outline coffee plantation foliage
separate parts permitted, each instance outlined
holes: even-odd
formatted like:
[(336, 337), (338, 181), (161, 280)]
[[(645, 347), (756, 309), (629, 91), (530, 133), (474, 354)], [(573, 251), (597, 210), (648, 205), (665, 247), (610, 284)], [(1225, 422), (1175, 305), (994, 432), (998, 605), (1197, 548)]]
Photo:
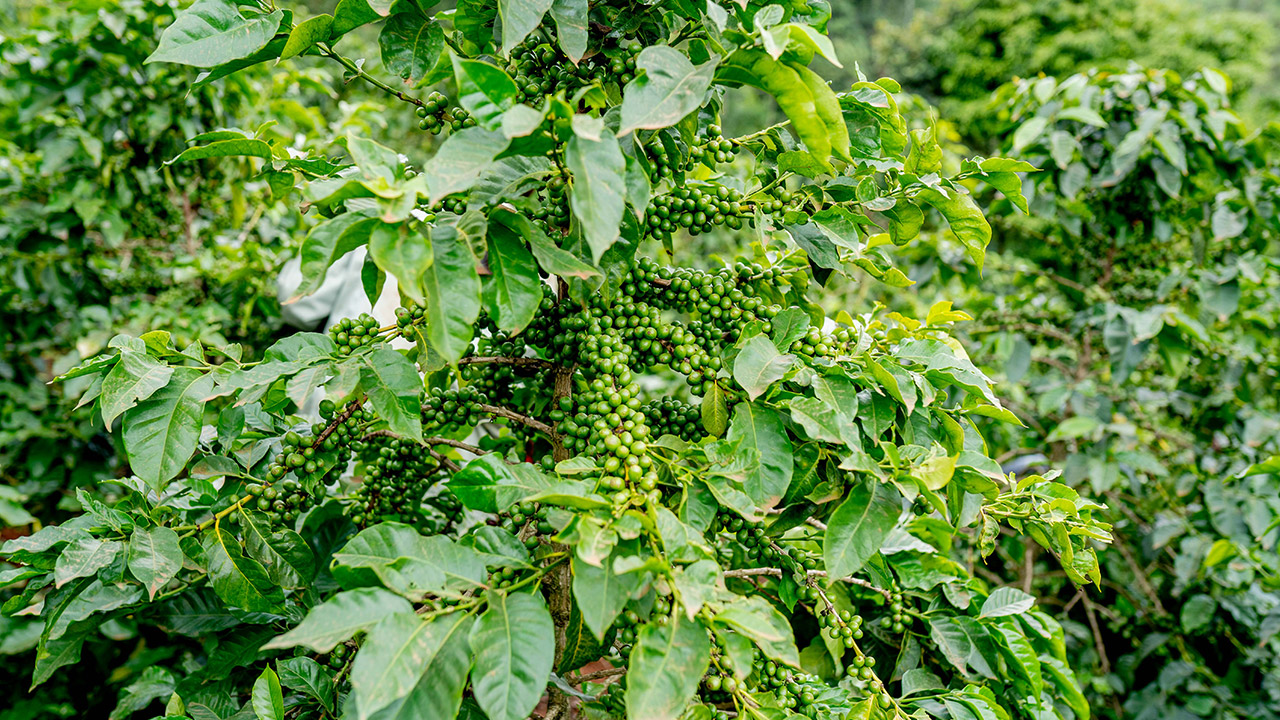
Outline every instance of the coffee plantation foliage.
[(1133, 67), (1124, 72), (1097, 72), (1016, 82), (998, 93), (1015, 120), (1002, 149), (1042, 169), (1023, 182), (1029, 215), (997, 213), (995, 248), (981, 277), (954, 244), (944, 239), (903, 268), (919, 284), (919, 293), (894, 295), (886, 302), (917, 303), (944, 296), (982, 320), (960, 327), (959, 336), (979, 367), (996, 379), (1024, 426), (986, 426), (990, 453), (1020, 473), (1062, 469), (1062, 481), (1108, 506), (1097, 517), (1113, 524), (1113, 547), (1102, 554), (1102, 593), (1079, 592), (1054, 560), (1017, 538), (1002, 538), (990, 581), (1019, 582), (1065, 625), (1070, 665), (1085, 682), (1092, 707), (1102, 717), (1274, 718), (1280, 715), (1279, 667), (1280, 631), (1280, 415), (1276, 391), (1280, 362), (1280, 268), (1277, 263), (1280, 175), (1268, 134), (1247, 129), (1230, 106), (1228, 78), (1213, 69), (1189, 75)]
[[(364, 277), (371, 296), (393, 275), (404, 301), (394, 324), (348, 317), (325, 333), (293, 333), (252, 358), (240, 344), (188, 337), (161, 322), (142, 334), (121, 334), (60, 378), (119, 440), (129, 467), (98, 493), (78, 489), (79, 514), (3, 544), (6, 651), (27, 649), (32, 687), (75, 686), (77, 677), (109, 677), (108, 690), (77, 688), (66, 713), (211, 717), (525, 717), (529, 715), (647, 718), (806, 717), (1088, 718), (1090, 709), (1069, 664), (1063, 630), (1026, 592), (973, 575), (1004, 534), (1031, 538), (1078, 585), (1102, 582), (1095, 550), (1111, 538), (1099, 506), (1047, 475), (1005, 476), (977, 428), (989, 421), (1019, 425), (951, 331), (969, 316), (940, 301), (915, 318), (857, 306), (827, 316), (814, 301), (824, 284), (851, 273), (898, 289), (909, 283), (892, 259), (936, 212), (979, 267), (991, 232), (968, 187), (985, 182), (1018, 199), (1024, 161), (973, 157), (946, 175), (933, 131), (908, 131), (889, 79), (834, 90), (808, 66), (817, 54), (838, 63), (823, 32), (828, 16), (823, 4), (656, 5), (508, 0), (429, 14), (419, 3), (342, 0), (331, 15), (227, 0), (198, 0), (168, 23), (140, 72), (190, 65), (214, 88), (282, 60), (332, 68), (386, 95), (390, 112), (416, 117), (420, 130), (381, 145), (359, 129), (299, 146), (271, 131), (197, 128), (168, 168), (254, 166), (263, 185), (243, 185), (245, 202), (271, 210), (282, 202), (307, 209), (301, 296), (316, 290), (333, 260), (367, 246)], [(744, 86), (772, 95), (788, 121), (733, 138), (721, 135), (718, 117)], [(736, 256), (700, 268), (658, 261), (706, 232), (736, 231)], [(384, 74), (341, 48), (345, 35), (375, 23)], [(319, 394), (318, 418), (301, 412)]]
[[(989, 147), (1005, 131), (1004, 104), (992, 101), (992, 92), (1012, 80), (1045, 74), (1063, 77), (1092, 68), (1135, 62), (1188, 74), (1206, 66), (1222, 70), (1241, 85), (1249, 114), (1270, 120), (1277, 107), (1277, 25), (1280, 9), (1274, 2), (1248, 3), (1170, 0), (1066, 1), (1050, 0), (941, 0), (923, 5), (909, 23), (881, 22), (871, 39), (875, 67), (895, 75), (907, 89), (937, 103), (945, 116), (957, 122), (963, 135), (978, 147)], [(876, 2), (861, 2), (874, 12), (880, 10)]]
[[(203, 83), (198, 68), (143, 63), (184, 3), (167, 0), (105, 4), (100, 2), (0, 3), (4, 27), (0, 49), (0, 244), (0, 454), (0, 516), (5, 540), (83, 512), (78, 491), (100, 501), (120, 495), (112, 480), (125, 470), (119, 443), (89, 406), (76, 407), (89, 380), (46, 385), (53, 377), (100, 353), (118, 332), (140, 333), (162, 326), (183, 346), (197, 339), (221, 345), (237, 340), (256, 358), (282, 331), (274, 281), (275, 269), (295, 251), (304, 229), (296, 207), (259, 203), (269, 182), (250, 162), (213, 160), (168, 165), (192, 135), (236, 124), (276, 123), (263, 131), (294, 144), (300, 130), (370, 126), (358, 112), (379, 107), (344, 91), (340, 73), (288, 65)], [(106, 673), (80, 675), (88, 682), (50, 684), (23, 701), (11, 697), (16, 717), (44, 713), (67, 714), (95, 698), (112, 704), (127, 672), (109, 684)], [(7, 688), (28, 685), (35, 637), (30, 622), (7, 616), (0, 620), (0, 677)], [(113, 656), (102, 664), (125, 663), (133, 645), (99, 645)], [(133, 659), (145, 669), (146, 655)]]

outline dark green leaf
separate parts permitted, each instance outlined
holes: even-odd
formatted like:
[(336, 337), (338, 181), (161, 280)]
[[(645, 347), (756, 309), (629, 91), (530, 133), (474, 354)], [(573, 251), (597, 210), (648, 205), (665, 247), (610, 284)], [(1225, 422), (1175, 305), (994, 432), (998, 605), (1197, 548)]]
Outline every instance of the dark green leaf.
[(756, 506), (765, 509), (772, 508), (785, 494), (790, 483), (794, 469), (792, 447), (779, 412), (755, 403), (740, 402), (735, 408), (727, 437), (728, 441), (737, 441), (742, 450), (756, 450), (759, 455), (759, 463), (743, 478), (743, 488)]
[(412, 606), (402, 597), (382, 588), (360, 588), (337, 593), (310, 611), (305, 619), (296, 627), (265, 644), (263, 649), (280, 649), (302, 645), (318, 653), (328, 653), (338, 644), (351, 638), (358, 632), (367, 630), (385, 617), (398, 613), (407, 614), (412, 612)]
[(481, 289), (474, 256), (464, 240), (451, 228), (438, 226), (432, 238), (434, 261), (423, 275), (423, 286), (427, 299), (427, 335), (433, 348), (449, 361), (454, 362), (461, 358), (471, 341), (475, 323), (481, 308)]
[(824, 563), (829, 577), (833, 579), (849, 577), (856, 572), (878, 551), (899, 517), (901, 508), (895, 491), (874, 479), (855, 486), (828, 521), (823, 542)]
[(444, 32), (437, 23), (416, 12), (400, 12), (390, 17), (384, 25), (378, 39), (383, 63), (387, 70), (405, 80), (412, 85), (417, 85), (428, 76), (440, 58), (445, 46)]
[(488, 235), (488, 265), (492, 275), (484, 280), (483, 297), (489, 313), (500, 330), (514, 334), (524, 329), (536, 314), (543, 296), (542, 285), (534, 258), (518, 235), (508, 227), (499, 223), (490, 223)]
[(464, 613), (451, 613), (426, 622), (413, 613), (397, 613), (384, 618), (373, 627), (356, 657), (351, 677), (357, 719), (415, 717), (410, 711), (426, 711), (426, 718), (452, 718), (460, 701), (465, 669), (469, 664), (466, 654), (466, 636), (472, 625), (471, 617)]
[(386, 345), (378, 345), (369, 353), (361, 356), (361, 384), (378, 416), (387, 422), (389, 429), (398, 435), (422, 442), (421, 411), (422, 380), (413, 364), (401, 352)]
[(454, 73), (458, 88), (458, 101), (481, 126), (494, 130), (500, 128), (502, 114), (517, 103), (520, 92), (515, 83), (501, 68), (479, 60), (465, 59), (451, 54)]
[(214, 385), (212, 377), (192, 368), (175, 368), (168, 385), (124, 412), (123, 438), (132, 471), (155, 489), (159, 489), (184, 469), (195, 449), (203, 422), (203, 411), (206, 398), (212, 393)]
[(598, 263), (602, 255), (619, 238), (619, 229), (625, 209), (626, 185), (626, 162), (616, 139), (607, 133), (598, 140), (592, 140), (576, 135), (570, 139), (566, 152), (566, 164), (573, 178), (570, 194), (570, 202), (574, 215), (582, 225), (582, 232), (591, 251), (593, 262)]
[(251, 697), (251, 705), (258, 720), (284, 720), (284, 709), (283, 696), (279, 678), (269, 665), (264, 669), (253, 685)]
[(150, 598), (154, 599), (156, 592), (173, 579), (182, 566), (184, 555), (179, 545), (179, 538), (176, 532), (166, 527), (155, 527), (150, 529), (136, 528), (130, 538), (127, 556), (127, 564), (130, 572), (147, 590)]
[(236, 539), (224, 530), (215, 527), (206, 533), (203, 545), (207, 558), (210, 583), (215, 592), (228, 604), (251, 612), (274, 612), (279, 610), (284, 600), (281, 588), (274, 584), (261, 564), (251, 558), (246, 557)]
[(630, 596), (639, 586), (643, 579), (640, 573), (615, 574), (612, 567), (612, 557), (605, 558), (601, 568), (588, 563), (575, 555), (572, 560), (573, 576), (573, 593), (585, 624), (598, 639), (603, 640), (617, 615), (623, 610)]

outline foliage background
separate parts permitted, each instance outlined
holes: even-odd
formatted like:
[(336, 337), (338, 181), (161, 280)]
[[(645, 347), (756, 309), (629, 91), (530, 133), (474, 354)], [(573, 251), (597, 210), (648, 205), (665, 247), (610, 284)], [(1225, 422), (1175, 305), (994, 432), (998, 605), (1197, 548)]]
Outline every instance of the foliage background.
[[(941, 230), (914, 260), (915, 289), (889, 296), (857, 285), (831, 287), (832, 308), (857, 298), (917, 311), (944, 297), (969, 313), (975, 358), (1013, 394), (1030, 428), (995, 440), (1011, 468), (1061, 468), (1083, 491), (1107, 496), (1121, 545), (1104, 553), (1104, 590), (1083, 597), (1048, 558), (1010, 538), (983, 571), (1033, 591), (1067, 626), (1070, 654), (1098, 715), (1106, 717), (1280, 717), (1280, 685), (1275, 664), (1280, 616), (1276, 558), (1278, 505), (1275, 473), (1243, 474), (1279, 451), (1276, 381), (1280, 359), (1274, 210), (1251, 202), (1241, 233), (1214, 233), (1214, 212), (1175, 204), (1137, 210), (1138, 219), (1175, 218), (1172, 239), (1138, 249), (1132, 257), (1163, 260), (1144, 267), (1129, 262), (1104, 283), (1095, 270), (1063, 263), (1058, 248), (1078, 242), (1062, 229), (1099, 206), (1096, 196), (1058, 204), (1054, 190), (1037, 180), (1030, 216), (996, 223), (995, 252), (980, 276)], [(304, 224), (288, 203), (269, 203), (269, 182), (231, 161), (165, 166), (192, 134), (234, 123), (250, 130), (267, 117), (281, 122), (267, 132), (288, 142), (359, 128), (375, 138), (401, 137), (409, 131), (377, 95), (329, 70), (286, 63), (185, 93), (192, 74), (172, 65), (142, 65), (177, 1), (35, 3), (0, 1), (0, 272), (0, 518), (10, 536), (78, 514), (78, 487), (109, 497), (120, 467), (117, 440), (75, 403), (81, 387), (45, 382), (97, 352), (114, 334), (163, 326), (183, 341), (238, 342), (259, 353), (282, 332), (273, 273), (297, 248)], [(1002, 151), (1051, 168), (1056, 148), (1016, 134), (1033, 114), (1019, 107), (1011, 80), (1138, 64), (1190, 76), (1203, 66), (1221, 68), (1232, 80), (1229, 103), (1244, 119), (1231, 151), (1217, 147), (1197, 204), (1228, 202), (1244, 153), (1262, 181), (1274, 183), (1274, 118), (1279, 102), (1276, 29), (1280, 5), (1272, 1), (1204, 3), (1151, 0), (1092, 2), (950, 0), (908, 3), (834, 2), (832, 34), (851, 82), (854, 59), (869, 76), (890, 75), (938, 109), (941, 135), (957, 150)], [(2, 712), (14, 718), (108, 712), (131, 677), (129, 673), (43, 687)], [(7, 687), (26, 687), (33, 636), (21, 620), (0, 617), (0, 671)], [(1175, 308), (1199, 324), (1202, 336), (1163, 322), (1137, 355), (1118, 359), (1134, 341), (1134, 315), (1157, 305)], [(728, 128), (761, 126), (778, 119), (772, 106), (747, 92)], [(162, 659), (145, 650), (79, 667), (141, 669)], [(714, 234), (684, 258), (697, 265), (726, 242)], [(1109, 218), (1102, 236), (1134, 226), (1135, 217)], [(374, 39), (355, 36), (363, 52), (376, 62)], [(1207, 227), (1211, 242), (1196, 249), (1190, 238)], [(1160, 151), (1145, 149), (1144, 169)]]

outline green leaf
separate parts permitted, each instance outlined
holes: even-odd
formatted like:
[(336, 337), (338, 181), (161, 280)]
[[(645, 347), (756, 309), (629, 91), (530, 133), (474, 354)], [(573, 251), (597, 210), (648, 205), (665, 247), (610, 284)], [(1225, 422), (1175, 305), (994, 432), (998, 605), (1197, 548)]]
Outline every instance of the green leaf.
[(586, 53), (588, 46), (588, 0), (554, 0), (549, 11), (556, 25), (556, 35), (562, 50), (576, 65)]
[(485, 573), (483, 558), (473, 549), (460, 546), (442, 535), (424, 536), (411, 526), (393, 522), (384, 522), (361, 531), (333, 556), (334, 563), (331, 569), (336, 580), (345, 588), (375, 585), (382, 585), (416, 601), (428, 593), (456, 597), (482, 586)]
[(194, 4), (178, 14), (173, 23), (162, 32), (158, 46), (145, 62), (169, 62), (205, 68), (210, 68), (253, 55), (271, 40), (279, 28), (284, 17), (284, 11), (280, 10), (247, 18), (241, 15), (236, 3), (231, 0), (198, 0)]
[(565, 628), (565, 641), (563, 651), (555, 669), (557, 673), (562, 675), (599, 659), (606, 654), (607, 648), (611, 645), (617, 633), (606, 632), (605, 638), (597, 639), (586, 625), (583, 616), (577, 603), (571, 603), (570, 616)]
[(824, 563), (829, 577), (833, 580), (848, 577), (859, 570), (878, 551), (893, 528), (901, 512), (900, 504), (895, 491), (873, 479), (855, 486), (828, 521), (823, 542)]
[(257, 561), (245, 556), (239, 544), (233, 536), (215, 526), (205, 536), (203, 547), (208, 560), (208, 569), (211, 587), (229, 605), (251, 612), (276, 612), (285, 601), (281, 588), (273, 583), (264, 568)]
[(952, 232), (965, 248), (968, 255), (981, 272), (984, 263), (986, 247), (991, 238), (991, 228), (980, 208), (969, 194), (955, 188), (946, 194), (932, 188), (926, 188), (919, 191), (919, 196), (940, 212), (947, 221)]
[(575, 555), (572, 560), (573, 577), (572, 590), (585, 624), (598, 639), (602, 640), (615, 619), (625, 606), (631, 594), (638, 589), (643, 578), (640, 573), (615, 574), (612, 565), (612, 558), (606, 558), (600, 567), (590, 564)]
[(264, 139), (246, 138), (220, 140), (192, 147), (187, 149), (166, 163), (171, 165), (181, 162), (213, 158), (246, 156), (263, 158), (268, 160), (272, 158), (272, 148)]
[(1192, 596), (1181, 608), (1179, 617), (1181, 626), (1184, 632), (1194, 633), (1209, 625), (1212, 620), (1217, 608), (1217, 602), (1213, 597), (1202, 594)]
[(542, 269), (549, 274), (565, 278), (587, 278), (601, 275), (596, 268), (584, 262), (571, 253), (559, 247), (538, 227), (523, 216), (500, 208), (491, 215), (491, 219), (497, 219), (500, 223), (514, 231), (529, 242), (533, 254)]
[(781, 311), (770, 321), (772, 327), (771, 338), (776, 348), (781, 351), (787, 351), (794, 342), (804, 336), (809, 330), (811, 323), (809, 316), (803, 309), (796, 307), (790, 307)]
[(1021, 614), (1031, 609), (1035, 603), (1035, 598), (1015, 588), (1009, 587), (1000, 587), (991, 592), (981, 607), (979, 617), (991, 618)]
[(831, 169), (827, 160), (832, 151), (831, 130), (821, 116), (810, 86), (795, 69), (773, 58), (762, 48), (750, 48), (735, 51), (718, 71), (718, 78), (727, 83), (752, 85), (772, 95), (788, 118), (793, 129), (805, 146), (826, 169)]
[(388, 19), (380, 32), (378, 40), (383, 63), (387, 70), (415, 86), (428, 76), (439, 61), (445, 46), (444, 32), (437, 23), (417, 12), (410, 11), (397, 13)]
[(423, 288), (423, 276), (433, 262), (432, 243), (428, 236), (412, 231), (406, 222), (392, 224), (378, 222), (371, 226), (369, 238), (369, 255), (378, 268), (395, 277), (402, 293), (413, 301), (420, 303), (425, 302), (425, 292)]
[(137, 401), (147, 399), (154, 393), (167, 385), (173, 373), (172, 368), (147, 354), (129, 350), (122, 350), (119, 360), (103, 379), (99, 405), (105, 427), (110, 428), (115, 418), (128, 409), (135, 406)]
[(468, 665), (466, 635), (472, 627), (472, 618), (465, 613), (450, 613), (426, 622), (411, 612), (389, 615), (374, 625), (353, 663), (351, 678), (357, 720), (368, 718), (398, 718), (402, 717), (451, 718), (457, 713)]
[(287, 41), (280, 55), (281, 60), (288, 59), (301, 54), (320, 42), (327, 41), (334, 23), (334, 17), (327, 14), (322, 14), (310, 18), (296, 25), (290, 33)]
[(711, 436), (718, 437), (724, 434), (728, 426), (729, 416), (725, 391), (718, 382), (711, 384), (704, 394), (701, 403), (701, 416), (703, 427)]
[(472, 661), (468, 636), (473, 624), (471, 616), (464, 613), (456, 613), (434, 619), (430, 631), (435, 639), (432, 648), (439, 647), (425, 662), (418, 682), (405, 696), (389, 704), (371, 716), (377, 720), (453, 720), (458, 714), (467, 677)]
[(300, 646), (305, 646), (318, 653), (328, 653), (337, 645), (351, 638), (358, 632), (365, 631), (387, 616), (412, 613), (412, 605), (401, 596), (382, 588), (358, 588), (358, 589), (339, 592), (311, 610), (298, 626), (265, 644), (262, 649), (279, 649)]
[(785, 617), (767, 600), (759, 595), (739, 598), (728, 604), (715, 616), (714, 621), (733, 627), (758, 645), (767, 657), (795, 668), (800, 669), (800, 660), (791, 626)]
[(323, 285), (328, 268), (335, 262), (349, 252), (368, 243), (373, 229), (381, 224), (372, 211), (351, 211), (325, 221), (312, 228), (304, 239), (300, 250), (302, 282), (287, 302), (293, 302), (317, 291)]
[(318, 702), (327, 710), (331, 712), (335, 709), (335, 687), (331, 673), (310, 657), (302, 656), (277, 661), (277, 670), (280, 682), (283, 687), (305, 694)]
[(114, 561), (123, 549), (122, 543), (115, 541), (104, 541), (94, 538), (81, 538), (66, 546), (57, 559), (54, 571), (55, 587), (61, 587), (72, 580), (82, 577), (91, 576)]
[(498, 0), (498, 13), (502, 28), (502, 55), (509, 55), (511, 50), (522, 41), (535, 29), (539, 26), (544, 16), (552, 5), (552, 0)]
[(504, 224), (491, 223), (487, 234), (488, 252), (488, 264), (491, 274), (484, 282), (483, 297), (490, 316), (501, 330), (510, 334), (518, 333), (526, 327), (536, 314), (542, 299), (542, 281), (539, 277), (535, 260), (518, 235)]
[(139, 528), (135, 529), (130, 538), (126, 559), (129, 571), (147, 589), (149, 598), (154, 600), (156, 592), (174, 578), (183, 565), (184, 555), (180, 547), (178, 534), (167, 527)]
[(431, 202), (435, 202), (450, 194), (470, 189), (482, 175), (489, 170), (497, 156), (507, 148), (509, 140), (503, 133), (476, 126), (452, 133), (440, 147), (436, 154), (422, 168), (430, 191)]
[(392, 432), (420, 443), (423, 439), (421, 423), (421, 397), (423, 389), (423, 382), (412, 362), (399, 351), (387, 345), (378, 345), (370, 352), (361, 356), (362, 364), (360, 371), (361, 383), (377, 415), (385, 421)]
[(335, 41), (352, 30), (380, 19), (387, 13), (385, 12), (380, 13), (371, 7), (368, 0), (339, 0), (334, 11), (334, 20), (330, 35)]
[(269, 665), (262, 672), (253, 685), (251, 697), (251, 705), (258, 720), (284, 720), (284, 711), (283, 696), (279, 678)]
[(601, 257), (617, 239), (625, 208), (626, 186), (626, 161), (616, 139), (605, 133), (598, 142), (575, 135), (570, 139), (566, 152), (566, 165), (572, 174), (572, 185), (570, 191), (570, 202), (574, 215), (581, 224), (583, 234), (592, 253), (592, 262), (599, 263)]
[(695, 621), (688, 620), (683, 614), (675, 613), (664, 626), (652, 623), (643, 626), (629, 660), (625, 699), (627, 720), (675, 720), (679, 718), (694, 695), (701, 680), (710, 664), (710, 643), (705, 629)]
[(123, 428), (123, 440), (133, 473), (158, 490), (184, 469), (196, 447), (203, 422), (203, 412), (205, 401), (213, 391), (214, 382), (212, 377), (192, 368), (175, 368), (170, 380), (166, 386), (124, 413)]
[(747, 393), (749, 398), (753, 400), (766, 392), (772, 384), (784, 376), (795, 360), (794, 356), (787, 354), (781, 354), (767, 336), (757, 335), (746, 342), (734, 360), (733, 377)]
[(286, 589), (300, 589), (309, 586), (316, 574), (316, 560), (313, 552), (302, 537), (286, 527), (271, 533), (267, 519), (253, 512), (242, 511), (239, 516), (244, 541), (248, 556), (261, 563), (274, 584)]
[(479, 60), (464, 59), (456, 55), (451, 55), (454, 73), (458, 89), (458, 101), (481, 126), (494, 130), (500, 129), (502, 114), (517, 104), (520, 92), (514, 80), (501, 68)]
[(520, 593), (509, 595), (491, 591), (487, 596), (488, 606), (470, 632), (470, 645), (474, 660), (471, 676), (472, 689), (478, 703), (491, 720), (524, 720), (535, 707), (544, 691), (551, 672), (555, 647), (554, 627), (549, 613), (540, 596)]
[(451, 363), (460, 359), (470, 344), (481, 307), (481, 287), (475, 259), (470, 249), (453, 228), (438, 225), (432, 239), (434, 262), (423, 275), (423, 285), (427, 300), (427, 336), (433, 348)]
[(618, 131), (619, 137), (637, 129), (659, 129), (673, 125), (700, 106), (713, 78), (719, 58), (715, 57), (696, 66), (679, 50), (665, 45), (653, 45), (642, 50), (636, 59), (637, 77), (626, 85), (621, 110), (621, 126)]
[(388, 183), (395, 183), (401, 162), (396, 151), (358, 133), (354, 128), (347, 132), (345, 139), (348, 151), (354, 163), (360, 171), (362, 176), (370, 180), (384, 180)]
[(730, 442), (738, 442), (741, 450), (756, 450), (759, 454), (759, 462), (743, 479), (743, 489), (757, 507), (764, 509), (773, 508), (785, 494), (790, 484), (794, 470), (793, 450), (780, 414), (774, 410), (755, 403), (740, 402), (735, 408), (727, 437)]

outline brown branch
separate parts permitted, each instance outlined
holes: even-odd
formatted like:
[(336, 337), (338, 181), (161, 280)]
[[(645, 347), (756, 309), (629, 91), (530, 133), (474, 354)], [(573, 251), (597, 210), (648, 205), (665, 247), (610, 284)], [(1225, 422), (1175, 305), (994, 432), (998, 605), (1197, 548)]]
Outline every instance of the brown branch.
[[(569, 563), (563, 563), (546, 574), (546, 586), (548, 605), (554, 626), (554, 658), (557, 665), (561, 660), (568, 642), (567, 630), (572, 614), (572, 571)], [(548, 702), (545, 720), (557, 720), (568, 717), (571, 712), (571, 704), (568, 696), (553, 686), (548, 689)], [(569, 397), (572, 392), (572, 381), (573, 368), (557, 365), (554, 370), (553, 383), (553, 406), (558, 405), (560, 400)], [(553, 458), (557, 463), (567, 459), (569, 454), (560, 436), (554, 429), (539, 422), (532, 421), (543, 427), (552, 444)], [(568, 553), (569, 548), (562, 543), (552, 543), (552, 550)], [(562, 298), (566, 296), (567, 287), (561, 277), (559, 284)]]
[(432, 449), (428, 448), (428, 452), (450, 472), (455, 473), (460, 472), (460, 467), (449, 458), (446, 456)]
[(323, 429), (312, 444), (312, 448), (319, 448), (323, 443), (332, 433), (336, 431), (337, 427), (347, 420), (360, 408), (363, 403), (363, 398), (350, 402), (339, 415), (335, 416), (333, 420)]
[(1088, 621), (1091, 628), (1096, 648), (1099, 655), (1103, 674), (1109, 674), (1111, 670), (1110, 662), (1106, 652), (1105, 645), (1095, 613), (1095, 607), (1093, 603), (1086, 595), (1080, 598), (1085, 608)]
[(530, 367), (542, 369), (553, 369), (559, 366), (554, 362), (534, 357), (477, 356), (476, 356), (459, 359), (458, 365), (487, 364), (506, 365), (518, 367)]
[[(723, 575), (727, 578), (750, 578), (758, 576), (782, 577), (784, 571), (780, 568), (770, 567), (762, 567), (760, 568), (745, 568), (725, 571)], [(877, 587), (868, 581), (853, 577), (838, 578), (840, 581), (874, 591), (886, 597), (890, 596), (890, 591)], [(827, 572), (822, 570), (807, 570), (806, 574), (810, 577), (828, 577)]]
[(516, 412), (506, 408), (488, 404), (478, 403), (473, 406), (488, 414), (517, 422), (536, 431), (549, 436), (555, 436), (554, 429), (549, 425), (533, 418)]

